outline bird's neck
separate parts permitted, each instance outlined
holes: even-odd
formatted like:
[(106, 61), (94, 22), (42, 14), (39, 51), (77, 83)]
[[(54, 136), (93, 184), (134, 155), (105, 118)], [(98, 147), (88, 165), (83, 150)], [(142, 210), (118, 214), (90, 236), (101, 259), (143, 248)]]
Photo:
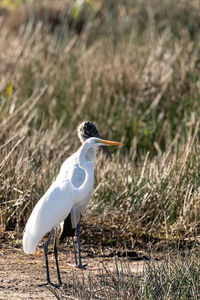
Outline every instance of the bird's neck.
[(87, 150), (85, 156), (86, 160), (90, 161), (93, 165), (93, 167), (96, 162), (96, 148), (94, 149), (95, 148), (91, 148)]
[(79, 187), (74, 189), (77, 197), (77, 202), (79, 202), (87, 196), (89, 192), (93, 189), (94, 181), (94, 170), (93, 163), (95, 162), (96, 158), (96, 150), (91, 148), (87, 149), (88, 148), (83, 146), (80, 148), (78, 162), (80, 167), (83, 169), (84, 169), (86, 175), (83, 184)]

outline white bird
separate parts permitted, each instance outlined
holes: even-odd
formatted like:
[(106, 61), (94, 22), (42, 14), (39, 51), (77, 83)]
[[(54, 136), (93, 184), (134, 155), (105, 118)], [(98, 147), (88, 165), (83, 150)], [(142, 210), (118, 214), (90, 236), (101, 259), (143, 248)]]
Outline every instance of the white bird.
[[(82, 268), (86, 267), (82, 265), (80, 243), (80, 219), (83, 214), (90, 199), (92, 192), (92, 188), (88, 193), (87, 197), (77, 204), (73, 206), (71, 211), (67, 218), (60, 224), (61, 226), (60, 242), (66, 237), (72, 237), (75, 259), (75, 264), (78, 268)], [(74, 155), (70, 156), (61, 167), (58, 177), (63, 176), (67, 177), (71, 177), (71, 170), (73, 170), (73, 182), (75, 186), (80, 186), (85, 179), (85, 172), (79, 167), (78, 160), (78, 150)], [(102, 138), (99, 133), (96, 127), (92, 122), (88, 121), (84, 121), (78, 126), (77, 130), (78, 136), (81, 142), (84, 143), (87, 139), (91, 137), (95, 137)], [(74, 241), (75, 230), (76, 231), (78, 247), (78, 262), (77, 260), (76, 251)], [(111, 159), (112, 157), (107, 146), (102, 146), (102, 148), (107, 154)]]
[(23, 235), (23, 249), (25, 253), (29, 254), (35, 251), (39, 242), (46, 233), (50, 232), (48, 239), (44, 246), (45, 259), (47, 275), (47, 282), (54, 287), (54, 284), (50, 282), (47, 251), (48, 253), (48, 246), (53, 232), (55, 231), (54, 246), (54, 253), (56, 261), (57, 271), (59, 284), (62, 285), (57, 257), (57, 249), (56, 245), (57, 229), (58, 225), (67, 217), (73, 207), (79, 204), (83, 199), (88, 197), (88, 193), (93, 189), (94, 181), (94, 164), (96, 160), (96, 151), (99, 146), (108, 145), (123, 145), (119, 142), (109, 141), (98, 138), (90, 138), (78, 149), (78, 164), (85, 174), (83, 183), (79, 184), (73, 181), (74, 170), (72, 167), (70, 174), (68, 173), (62, 172), (63, 166), (65, 162), (63, 164), (59, 175), (35, 206), (27, 222)]

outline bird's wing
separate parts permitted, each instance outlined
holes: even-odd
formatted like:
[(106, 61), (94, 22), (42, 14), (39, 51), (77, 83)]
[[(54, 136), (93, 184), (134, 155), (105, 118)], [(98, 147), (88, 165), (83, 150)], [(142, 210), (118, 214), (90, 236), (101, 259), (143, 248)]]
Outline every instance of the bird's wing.
[(56, 179), (56, 181), (61, 181), (69, 179), (74, 186), (74, 187), (79, 188), (77, 187), (81, 186), (85, 179), (85, 171), (81, 168), (79, 167), (78, 160), (79, 151), (75, 152), (75, 153), (65, 160), (61, 166), (59, 173)]
[(72, 207), (70, 214), (71, 216), (71, 222), (72, 228), (76, 228), (79, 221), (80, 221), (81, 215), (83, 215), (86, 209), (88, 203), (90, 199), (92, 192), (92, 190), (90, 190), (85, 198), (80, 202)]
[[(76, 228), (77, 225), (80, 220), (81, 215), (85, 212), (86, 207), (90, 199), (91, 193), (92, 193), (92, 189), (90, 190), (89, 190), (87, 195), (79, 202), (75, 205), (74, 204), (70, 213), (71, 217), (71, 222), (72, 228)], [(86, 175), (85, 171), (81, 168), (80, 168), (78, 163), (76, 163), (75, 165), (74, 163), (73, 169), (71, 175), (71, 181), (74, 186), (75, 187), (77, 188), (81, 186), (84, 182)], [(66, 235), (67, 237), (67, 233), (66, 231)]]
[[(70, 214), (61, 225), (61, 231), (60, 240), (63, 240), (65, 237), (70, 236), (74, 236), (75, 231), (74, 230), (77, 226), (77, 225), (80, 220), (81, 216), (85, 211), (87, 205), (90, 199), (91, 194), (92, 192), (92, 188), (88, 193), (86, 197), (85, 197), (78, 203), (72, 207)], [(70, 172), (71, 179), (70, 179), (75, 188), (76, 188), (80, 187), (83, 183), (85, 179), (86, 175), (85, 171), (81, 168), (79, 166), (77, 156), (75, 156), (73, 160), (74, 161), (70, 160), (69, 166), (71, 167), (71, 174)], [(64, 167), (67, 168), (68, 163), (68, 159), (63, 166), (62, 170), (62, 174), (66, 174), (66, 172), (64, 172)]]
[(45, 234), (50, 231), (66, 218), (70, 211), (73, 205), (73, 199), (74, 197), (73, 192), (73, 188), (70, 181), (58, 181), (60, 182), (55, 181), (43, 196), (38, 202), (34, 208), (30, 216), (26, 225), (23, 237), (23, 247), (25, 252), (28, 253), (35, 251), (38, 243)]
[(62, 164), (58, 175), (57, 176), (56, 181), (62, 181), (67, 179), (71, 180), (73, 173), (74, 166), (78, 165), (78, 151), (77, 151), (65, 160)]
[[(86, 175), (85, 170), (79, 167), (78, 161), (79, 149), (78, 151), (68, 158), (62, 165), (59, 173), (56, 180), (62, 180), (67, 178), (72, 181), (71, 182), (75, 188), (77, 188), (81, 186), (84, 182)], [(85, 197), (78, 203), (72, 207), (70, 214), (61, 225), (61, 239), (63, 239), (67, 236), (73, 236), (74, 234), (74, 230), (80, 220), (81, 215), (85, 212), (86, 207), (89, 201), (92, 192), (92, 188)]]
[(75, 230), (79, 221), (80, 221), (81, 215), (85, 212), (86, 208), (91, 196), (92, 192), (92, 191), (93, 190), (89, 191), (87, 197), (86, 197), (80, 202), (72, 207), (70, 213), (60, 225), (61, 229), (60, 240), (61, 241), (66, 237), (73, 237), (75, 233)]
[(85, 171), (81, 168), (80, 168), (78, 164), (77, 164), (73, 166), (73, 170), (71, 176), (72, 174), (71, 181), (75, 188), (79, 188), (84, 182), (86, 175)]
[[(81, 214), (83, 214), (84, 210), (82, 209), (82, 205), (75, 205), (77, 206), (73, 206), (71, 211), (68, 217), (60, 224), (61, 230), (60, 240), (63, 240), (65, 237), (70, 236), (74, 236), (75, 232), (75, 229), (77, 225), (80, 220)], [(86, 175), (84, 170), (81, 168), (79, 166), (76, 160), (74, 160), (74, 164), (71, 163), (70, 167), (72, 168), (71, 171), (71, 181), (75, 188), (76, 187), (77, 188), (83, 184)], [(63, 172), (63, 174), (66, 174), (66, 172)], [(64, 166), (67, 167), (67, 164)], [(63, 170), (61, 171), (64, 171), (64, 167)]]

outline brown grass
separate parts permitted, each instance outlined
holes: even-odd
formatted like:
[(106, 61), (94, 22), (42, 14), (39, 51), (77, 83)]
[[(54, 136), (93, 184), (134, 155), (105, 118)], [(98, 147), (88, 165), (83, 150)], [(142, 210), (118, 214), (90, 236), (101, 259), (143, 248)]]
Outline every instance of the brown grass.
[[(150, 2), (140, 1), (123, 3), (105, 2), (101, 5), (94, 1), (94, 5), (77, 8), (78, 15), (74, 16), (70, 6), (61, 1), (58, 7), (73, 19), (73, 25), (64, 19), (54, 26), (51, 19), (42, 16), (46, 6), (41, 6), (41, 15), (37, 11), (21, 8), (23, 14), (17, 27), (8, 22), (1, 25), (0, 44), (0, 125), (1, 129), (0, 176), (0, 217), (2, 230), (22, 230), (33, 207), (55, 177), (63, 160), (79, 147), (75, 129), (81, 121), (89, 119), (96, 124), (103, 137), (122, 141), (125, 146), (118, 153), (113, 153), (114, 159), (112, 163), (106, 162), (101, 156), (96, 169), (96, 189), (83, 222), (96, 229), (90, 233), (93, 238), (96, 230), (101, 231), (101, 237), (113, 245), (131, 241), (131, 246), (136, 243), (180, 240), (199, 239), (199, 140), (199, 29), (197, 25), (199, 5), (197, 1), (180, 1), (172, 10), (173, 0), (158, 4), (156, 0)], [(84, 25), (82, 32), (78, 32), (76, 26), (84, 14)], [(48, 11), (60, 14), (49, 4)]]

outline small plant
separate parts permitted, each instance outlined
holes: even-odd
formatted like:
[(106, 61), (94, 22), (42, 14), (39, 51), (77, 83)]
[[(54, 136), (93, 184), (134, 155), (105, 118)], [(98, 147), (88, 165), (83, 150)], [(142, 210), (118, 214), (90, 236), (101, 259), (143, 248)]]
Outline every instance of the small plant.
[(172, 257), (168, 256), (160, 261), (148, 262), (144, 263), (143, 271), (139, 273), (132, 270), (128, 262), (123, 262), (119, 260), (115, 260), (115, 269), (110, 269), (104, 264), (97, 274), (90, 274), (85, 276), (84, 272), (78, 276), (74, 274), (68, 280), (61, 291), (58, 291), (50, 289), (58, 299), (119, 299), (133, 299), (137, 300), (144, 299), (199, 299), (200, 292), (199, 283), (199, 257), (198, 253), (192, 253), (194, 254), (181, 256), (178, 254)]

